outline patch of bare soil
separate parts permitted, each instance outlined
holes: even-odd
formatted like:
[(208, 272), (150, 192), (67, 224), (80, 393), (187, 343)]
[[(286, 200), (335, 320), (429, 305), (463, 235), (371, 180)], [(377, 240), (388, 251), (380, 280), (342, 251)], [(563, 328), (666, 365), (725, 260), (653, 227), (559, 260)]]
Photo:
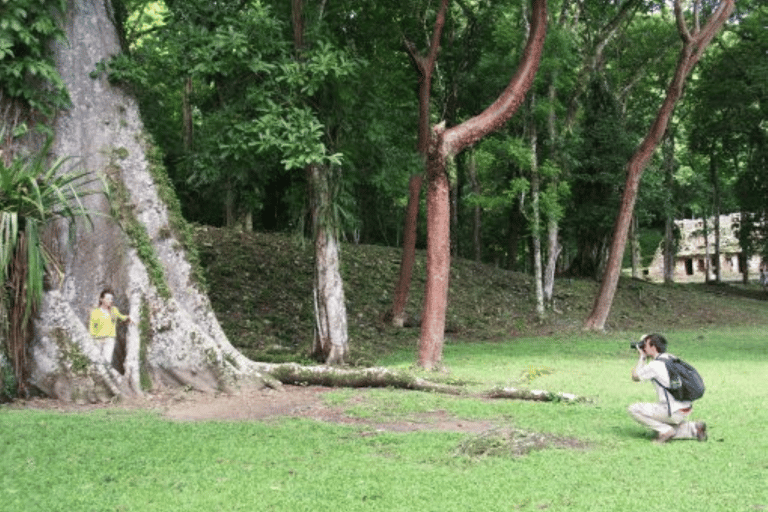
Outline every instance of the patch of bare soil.
[[(477, 421), (455, 418), (443, 409), (388, 421), (352, 417), (346, 414), (344, 407), (328, 405), (322, 396), (333, 388), (317, 386), (285, 386), (279, 391), (268, 389), (242, 389), (236, 393), (215, 395), (189, 391), (178, 391), (149, 394), (144, 398), (112, 403), (90, 404), (76, 404), (47, 399), (20, 400), (8, 406), (17, 409), (26, 408), (61, 411), (67, 413), (78, 413), (101, 409), (145, 410), (156, 411), (166, 418), (176, 421), (268, 421), (285, 417), (297, 417), (332, 423), (360, 426), (360, 435), (369, 436), (384, 432), (447, 431), (467, 433), (471, 436), (459, 446), (458, 453), (472, 457), (502, 455), (521, 456), (531, 451), (551, 446), (566, 448), (584, 449), (586, 445), (578, 440), (522, 431), (490, 421)], [(364, 400), (365, 390), (360, 390), (359, 400)]]
[(232, 394), (208, 394), (191, 391), (164, 392), (149, 394), (144, 398), (120, 401), (116, 403), (78, 404), (39, 398), (14, 402), (10, 407), (52, 410), (70, 413), (75, 413), (107, 408), (155, 411), (172, 420), (185, 421), (261, 421), (285, 417), (301, 417), (325, 422), (364, 426), (376, 431), (392, 431), (405, 432), (421, 430), (436, 430), (470, 432), (482, 432), (495, 426), (490, 421), (470, 421), (451, 417), (446, 411), (436, 411), (390, 422), (381, 422), (369, 419), (354, 418), (346, 414), (343, 407), (327, 405), (322, 396), (333, 389), (319, 386), (284, 386), (282, 390), (262, 389), (242, 389)]

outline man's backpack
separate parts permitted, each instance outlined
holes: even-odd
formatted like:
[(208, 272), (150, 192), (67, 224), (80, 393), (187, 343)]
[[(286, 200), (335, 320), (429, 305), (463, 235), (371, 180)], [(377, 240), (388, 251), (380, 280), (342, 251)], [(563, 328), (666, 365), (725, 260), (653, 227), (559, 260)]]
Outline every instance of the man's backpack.
[(686, 362), (676, 357), (672, 356), (659, 358), (664, 361), (669, 374), (670, 382), (670, 387), (663, 387), (678, 401), (691, 401), (696, 400), (702, 397), (705, 390), (705, 386), (702, 378), (695, 368)]

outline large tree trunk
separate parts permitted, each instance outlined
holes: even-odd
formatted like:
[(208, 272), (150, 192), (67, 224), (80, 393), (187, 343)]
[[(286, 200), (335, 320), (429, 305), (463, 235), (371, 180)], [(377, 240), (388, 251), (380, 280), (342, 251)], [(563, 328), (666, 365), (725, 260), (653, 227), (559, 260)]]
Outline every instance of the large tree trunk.
[(546, 0), (534, 0), (530, 34), (518, 69), (506, 88), (496, 101), (483, 112), (459, 125), (446, 130), (443, 122), (434, 128), (427, 168), (427, 216), (427, 280), (425, 291), (418, 364), (425, 369), (434, 369), (441, 363), (450, 268), (450, 247), (449, 186), (446, 168), (448, 161), (468, 146), (472, 145), (489, 133), (503, 126), (518, 109), (533, 81), (541, 58), (546, 32)]
[(679, 34), (684, 42), (673, 79), (655, 120), (648, 133), (630, 160), (627, 165), (627, 176), (621, 206), (615, 224), (609, 257), (592, 311), (583, 327), (589, 330), (603, 330), (608, 317), (619, 279), (623, 254), (626, 246), (629, 224), (632, 218), (641, 176), (656, 147), (664, 133), (677, 101), (681, 97), (686, 80), (688, 76), (717, 32), (727, 20), (734, 8), (734, 0), (722, 0), (703, 29), (698, 26), (698, 10), (693, 33), (689, 31), (679, 0), (675, 0), (675, 12)]
[[(93, 217), (94, 231), (81, 230), (75, 244), (66, 244), (66, 229), (59, 230), (58, 251), (64, 272), (63, 278), (45, 293), (31, 348), (33, 359), (29, 381), (48, 396), (66, 399), (92, 399), (140, 394), (144, 388), (166, 385), (182, 385), (204, 390), (222, 389), (245, 379), (251, 383), (264, 384), (259, 370), (230, 344), (216, 319), (207, 296), (201, 290), (184, 246), (192, 240), (186, 237), (179, 209), (171, 209), (164, 198), (174, 199), (154, 148), (148, 143), (134, 99), (108, 83), (106, 77), (90, 78), (97, 62), (121, 52), (109, 0), (70, 0), (61, 21), (69, 40), (54, 45), (56, 64), (69, 90), (73, 106), (55, 119), (55, 156), (76, 156), (82, 168), (95, 175), (106, 175), (112, 183), (113, 205), (120, 223), (109, 216), (110, 206), (103, 196), (89, 195), (87, 206), (106, 215)], [(137, 322), (118, 334), (115, 366), (104, 363), (87, 329), (89, 311), (96, 306), (100, 291), (107, 287), (114, 289), (116, 305)], [(266, 377), (267, 382), (277, 385), (275, 380)]]
[(675, 259), (674, 243), (673, 220), (671, 214), (667, 214), (665, 220), (665, 226), (663, 246), (663, 279), (665, 284), (674, 284)]
[(327, 364), (343, 364), (349, 351), (346, 308), (342, 279), (339, 270), (339, 259), (338, 240), (334, 233), (329, 228), (320, 228), (316, 234), (315, 249), (315, 277), (314, 292), (316, 323), (316, 328), (313, 349), (315, 356)]
[(428, 170), (427, 199), (427, 278), (421, 320), (421, 333), (418, 357), (419, 366), (428, 369), (434, 369), (441, 362), (447, 304), (448, 285), (450, 270), (450, 232), (449, 183), (444, 160), (430, 158), (430, 166)]

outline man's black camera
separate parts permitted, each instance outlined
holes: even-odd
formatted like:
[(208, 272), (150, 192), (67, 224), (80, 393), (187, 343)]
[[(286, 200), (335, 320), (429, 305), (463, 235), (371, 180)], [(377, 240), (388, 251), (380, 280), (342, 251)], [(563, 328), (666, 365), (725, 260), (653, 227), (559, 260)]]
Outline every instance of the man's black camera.
[(645, 343), (643, 342), (645, 341), (640, 341), (636, 342), (630, 342), (630, 348), (635, 349), (642, 349)]

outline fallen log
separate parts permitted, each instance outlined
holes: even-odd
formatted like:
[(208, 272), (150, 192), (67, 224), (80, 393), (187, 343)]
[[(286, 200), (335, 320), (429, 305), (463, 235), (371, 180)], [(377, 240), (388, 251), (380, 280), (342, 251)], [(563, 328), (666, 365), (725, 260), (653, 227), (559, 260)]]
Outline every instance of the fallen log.
[[(327, 366), (304, 366), (294, 363), (275, 364), (255, 363), (259, 371), (286, 385), (314, 385), (332, 387), (386, 387), (433, 392), (455, 395), (470, 395), (463, 386), (433, 382), (417, 376), (407, 371), (398, 371), (380, 367), (352, 369)], [(535, 390), (507, 387), (498, 387), (486, 392), (479, 393), (479, 396), (495, 399), (508, 399), (540, 401), (582, 402), (588, 399), (569, 393), (557, 393), (541, 390)]]
[(315, 385), (331, 387), (389, 387), (458, 395), (465, 393), (464, 389), (459, 386), (433, 382), (416, 376), (409, 372), (392, 370), (380, 367), (353, 369), (328, 366), (303, 366), (295, 363), (273, 364), (256, 363), (260, 371), (269, 375), (284, 384), (293, 385)]

